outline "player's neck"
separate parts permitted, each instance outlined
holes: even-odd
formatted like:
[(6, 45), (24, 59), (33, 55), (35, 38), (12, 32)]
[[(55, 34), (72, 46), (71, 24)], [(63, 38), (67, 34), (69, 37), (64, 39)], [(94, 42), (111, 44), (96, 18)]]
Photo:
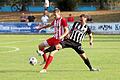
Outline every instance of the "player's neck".
[(82, 26), (87, 24), (85, 23), (87, 22), (82, 22), (81, 24)]
[(58, 15), (57, 14), (56, 19), (58, 19), (62, 16)]

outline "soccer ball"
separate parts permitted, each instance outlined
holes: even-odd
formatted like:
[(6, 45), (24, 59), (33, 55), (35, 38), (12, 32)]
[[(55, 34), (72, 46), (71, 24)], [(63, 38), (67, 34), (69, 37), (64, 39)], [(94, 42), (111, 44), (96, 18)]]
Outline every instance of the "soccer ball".
[(34, 66), (35, 65), (37, 64), (37, 59), (34, 57), (30, 57), (29, 59), (29, 63)]

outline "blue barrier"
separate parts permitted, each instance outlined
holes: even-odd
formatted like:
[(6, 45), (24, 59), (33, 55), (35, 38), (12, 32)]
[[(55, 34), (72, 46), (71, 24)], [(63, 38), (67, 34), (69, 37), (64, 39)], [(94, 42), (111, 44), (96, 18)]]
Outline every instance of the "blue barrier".
[[(96, 11), (98, 9), (94, 6), (77, 6), (75, 9), (75, 11)], [(32, 12), (43, 12), (44, 11), (44, 7), (42, 6), (28, 6), (29, 11)], [(0, 12), (12, 12), (11, 7), (12, 6), (4, 6), (0, 7)], [(48, 9), (48, 11), (53, 11), (55, 7), (54, 6), (50, 6)]]
[(94, 6), (78, 6), (78, 8), (77, 6), (75, 10), (78, 11), (96, 11), (98, 9)]
[(44, 29), (40, 30), (36, 30), (35, 27), (36, 26), (40, 23), (37, 22), (0, 22), (0, 33), (53, 33), (54, 31), (54, 29), (52, 28)]
[[(44, 11), (44, 7), (42, 6), (28, 6), (28, 10), (31, 12), (43, 12)], [(11, 7), (12, 6), (4, 6), (0, 7), (0, 12), (12, 12)], [(55, 7), (54, 6), (50, 6), (48, 9), (48, 11), (53, 11)]]
[(4, 6), (6, 7), (1, 7), (1, 12), (12, 12), (11, 7), (12, 6)]
[(37, 24), (33, 23), (29, 24), (30, 23), (23, 23), (9, 22), (1, 22), (0, 25), (0, 33), (33, 33), (38, 31), (34, 30), (34, 26)]
[[(43, 12), (44, 11), (44, 7), (40, 6), (34, 6), (36, 7), (30, 6), (28, 7), (30, 12)], [(48, 9), (48, 11), (53, 11), (55, 7), (54, 6), (50, 6)]]
[[(23, 33), (30, 34), (28, 33), (32, 34), (30, 33), (34, 34), (33, 33), (37, 34), (36, 33), (38, 34), (45, 33), (43, 34), (48, 33), (53, 33), (54, 32), (54, 28), (53, 27), (45, 29), (40, 30), (36, 30), (35, 27), (36, 26), (41, 23), (37, 22), (0, 22), (0, 33)], [(98, 34), (120, 34), (120, 23), (118, 22), (116, 23), (88, 23), (89, 28), (91, 29), (93, 33)], [(68, 23), (69, 29), (71, 29), (73, 25), (73, 23)]]
[(39, 6), (33, 7), (34, 6), (29, 6), (29, 11), (32, 12), (43, 12), (44, 11), (44, 7)]

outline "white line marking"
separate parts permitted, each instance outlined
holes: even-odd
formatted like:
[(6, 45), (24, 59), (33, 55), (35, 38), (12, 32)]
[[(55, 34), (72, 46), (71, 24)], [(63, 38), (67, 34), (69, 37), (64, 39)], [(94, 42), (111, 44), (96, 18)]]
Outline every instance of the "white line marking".
[(5, 42), (1, 42), (0, 44), (8, 44), (19, 43), (30, 42), (38, 40), (41, 41), (46, 40), (44, 39), (34, 39), (30, 40), (25, 40), (21, 41), (23, 40), (19, 41), (15, 41)]
[(1, 53), (14, 52), (21, 50), (20, 49), (16, 47), (4, 46), (0, 46), (0, 47), (7, 48), (11, 48), (13, 50), (5, 51), (1, 51), (0, 53)]

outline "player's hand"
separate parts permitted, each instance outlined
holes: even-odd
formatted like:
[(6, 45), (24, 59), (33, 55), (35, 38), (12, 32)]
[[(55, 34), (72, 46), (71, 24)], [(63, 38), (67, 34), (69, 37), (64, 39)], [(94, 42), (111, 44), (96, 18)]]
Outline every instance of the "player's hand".
[(70, 35), (68, 34), (63, 38), (65, 39), (69, 39)]
[(43, 28), (40, 26), (36, 26), (35, 29), (40, 30)]
[(36, 25), (35, 29), (39, 29), (41, 27), (37, 26)]
[(41, 24), (37, 24), (39, 25), (35, 27), (35, 29), (40, 30), (42, 29), (43, 25)]
[(93, 46), (93, 42), (90, 42), (90, 48), (94, 47)]

